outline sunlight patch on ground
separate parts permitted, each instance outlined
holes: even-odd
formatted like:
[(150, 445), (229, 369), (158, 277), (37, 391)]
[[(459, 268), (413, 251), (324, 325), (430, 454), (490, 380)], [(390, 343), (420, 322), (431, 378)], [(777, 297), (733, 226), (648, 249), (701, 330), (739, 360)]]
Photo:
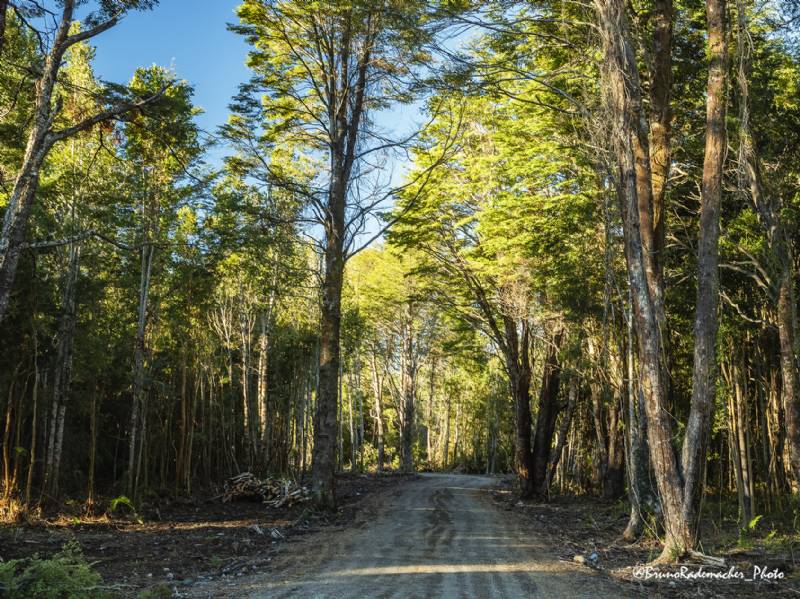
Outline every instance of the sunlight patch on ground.
[(408, 574), (442, 574), (465, 573), (485, 573), (530, 572), (538, 570), (529, 563), (507, 563), (505, 564), (427, 564), (362, 568), (351, 569), (330, 573), (334, 577), (362, 576), (401, 575)]

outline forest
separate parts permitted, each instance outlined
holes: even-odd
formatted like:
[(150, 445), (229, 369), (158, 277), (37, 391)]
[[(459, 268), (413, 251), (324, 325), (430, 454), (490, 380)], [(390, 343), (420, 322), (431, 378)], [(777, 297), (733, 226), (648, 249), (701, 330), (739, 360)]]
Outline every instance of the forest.
[[(800, 250), (800, 3), (784, 0), (241, 0), (225, 27), (246, 44), (249, 79), (231, 91), (227, 120), (212, 132), (199, 127), (195, 87), (171, 66), (140, 66), (127, 81), (107, 82), (94, 69), (106, 33), (135, 13), (157, 22), (165, 0), (0, 0), (0, 522), (19, 531), (66, 512), (90, 522), (125, 504), (138, 517), (153, 503), (214, 496), (232, 476), (285, 483), (302, 492), (306, 512), (336, 513), (349, 480), (397, 480), (398, 488), (446, 479), (409, 477), (413, 473), (459, 473), (509, 481), (510, 505), (614, 506), (618, 516), (609, 534), (628, 544), (651, 543), (645, 562), (718, 564), (716, 538), (726, 528), (741, 548), (769, 541), (778, 552), (800, 548), (800, 384), (796, 286)], [(4, 560), (21, 557), (0, 549), (0, 595)]]

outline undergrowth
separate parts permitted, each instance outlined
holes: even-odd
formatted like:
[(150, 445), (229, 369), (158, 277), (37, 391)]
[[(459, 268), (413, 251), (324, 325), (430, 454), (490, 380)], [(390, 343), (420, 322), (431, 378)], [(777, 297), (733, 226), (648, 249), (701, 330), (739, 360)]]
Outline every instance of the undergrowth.
[(104, 586), (103, 579), (86, 561), (77, 543), (73, 541), (66, 545), (50, 559), (44, 559), (37, 555), (30, 558), (12, 560), (0, 563), (0, 597), (11, 599), (96, 599), (110, 598), (117, 595), (108, 587)]

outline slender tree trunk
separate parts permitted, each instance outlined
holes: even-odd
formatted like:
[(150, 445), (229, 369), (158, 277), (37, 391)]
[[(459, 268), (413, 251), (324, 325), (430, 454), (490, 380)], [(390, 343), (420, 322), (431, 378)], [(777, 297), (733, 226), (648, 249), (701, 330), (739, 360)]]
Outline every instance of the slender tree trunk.
[(590, 384), (590, 389), (592, 401), (592, 413), (597, 451), (593, 464), (597, 477), (595, 484), (599, 485), (605, 497), (605, 484), (609, 465), (608, 448), (608, 442), (606, 436), (603, 405), (602, 390), (599, 383), (594, 382)]
[(403, 472), (412, 473), (415, 467), (412, 450), (414, 431), (414, 424), (417, 378), (417, 358), (415, 351), (413, 317), (413, 310), (409, 305), (406, 312), (406, 321), (403, 327), (402, 350), (402, 365), (403, 369), (400, 423), (401, 427), (401, 468)]
[(129, 431), (127, 476), (126, 489), (129, 496), (133, 497), (137, 490), (135, 485), (137, 464), (137, 449), (140, 445), (139, 438), (139, 428), (140, 420), (144, 425), (145, 365), (147, 312), (154, 247), (153, 243), (146, 243), (141, 250), (141, 268), (137, 325), (134, 348), (132, 396), (132, 404)]
[(87, 493), (86, 510), (91, 516), (94, 512), (95, 488), (95, 477), (97, 446), (97, 422), (98, 400), (98, 392), (96, 384), (92, 391), (90, 407), (89, 429), (90, 439), (87, 487)]
[(257, 393), (259, 436), (260, 457), (263, 464), (268, 463), (268, 420), (269, 416), (268, 393), (268, 361), (269, 343), (268, 328), (266, 317), (262, 314), (260, 318), (260, 331), (258, 351), (257, 380)]
[(356, 353), (355, 360), (355, 371), (354, 376), (358, 407), (358, 436), (359, 470), (363, 472), (364, 466), (364, 451), (365, 431), (363, 397), (362, 386), (360, 353)]
[(707, 449), (716, 398), (717, 367), (716, 356), (716, 343), (718, 323), (719, 274), (718, 269), (720, 208), (722, 192), (722, 176), (727, 145), (726, 124), (727, 44), (725, 0), (706, 0), (706, 9), (708, 32), (709, 63), (706, 109), (706, 141), (701, 196), (700, 229), (698, 244), (698, 284), (694, 333), (695, 345), (691, 410), (687, 424), (682, 451), (683, 493), (683, 517), (689, 526), (688, 549), (697, 544), (702, 496), (704, 487)]
[(337, 414), (338, 431), (337, 440), (338, 471), (344, 471), (344, 434), (343, 429), (344, 425), (343, 412), (343, 403), (344, 399), (343, 386), (343, 369), (340, 361), (340, 368), (338, 378), (338, 391)]
[(56, 362), (53, 383), (53, 415), (47, 461), (43, 485), (44, 491), (56, 499), (59, 493), (60, 469), (67, 404), (69, 400), (72, 369), (76, 312), (75, 299), (79, 268), (81, 248), (79, 244), (71, 244), (69, 248), (69, 261), (62, 294), (61, 319), (59, 327)]
[(371, 369), (373, 389), (375, 417), (375, 431), (377, 450), (377, 471), (382, 473), (384, 462), (384, 430), (382, 410), (382, 381), (378, 371), (377, 360), (374, 350), (371, 355)]
[(350, 450), (351, 456), (351, 472), (355, 472), (357, 468), (358, 439), (356, 437), (354, 410), (353, 394), (357, 392), (354, 384), (352, 371), (348, 371), (348, 378), (348, 425), (350, 442), (351, 446)]
[(188, 429), (189, 423), (187, 387), (187, 360), (186, 351), (184, 350), (181, 356), (181, 381), (179, 411), (180, 411), (178, 444), (175, 467), (175, 478), (174, 483), (176, 492), (185, 478), (186, 454), (188, 443)]
[(30, 508), (33, 480), (37, 457), (38, 445), (38, 422), (39, 418), (38, 413), (40, 378), (38, 347), (38, 333), (34, 330), (33, 336), (34, 350), (33, 360), (34, 370), (34, 378), (32, 404), (31, 439), (29, 462), (25, 491), (25, 507), (26, 511)]
[(672, 0), (655, 0), (651, 17), (653, 30), (650, 76), (650, 130), (649, 149), (651, 180), (654, 239), (653, 255), (655, 272), (659, 287), (663, 288), (663, 273), (666, 232), (666, 215), (665, 198), (671, 163), (671, 145), (670, 141), (672, 110), (671, 112), (673, 10)]
[(450, 431), (451, 411), (451, 396), (449, 392), (447, 394), (445, 413), (445, 431), (442, 455), (443, 459), (442, 461), (444, 469), (447, 469), (450, 464), (449, 457)]
[(532, 424), (530, 398), (531, 367), (529, 353), (529, 332), (528, 323), (523, 321), (518, 332), (516, 320), (504, 316), (505, 342), (505, 360), (515, 412), (515, 462), (520, 494), (524, 498), (530, 498), (534, 495), (533, 476), (534, 468), (531, 437)]
[(567, 442), (567, 437), (570, 429), (579, 391), (579, 381), (575, 376), (569, 379), (569, 388), (567, 405), (561, 420), (557, 437), (556, 445), (551, 458), (547, 475), (545, 486), (548, 496), (552, 480), (555, 474), (565, 446)]
[(560, 387), (561, 371), (558, 361), (558, 355), (564, 330), (559, 329), (549, 340), (544, 367), (542, 386), (540, 390), (540, 394), (535, 434), (533, 443), (532, 460), (533, 467), (532, 478), (533, 493), (538, 496), (545, 497), (547, 491), (545, 487), (556, 421), (559, 411), (558, 399)]
[(13, 419), (14, 393), (16, 389), (16, 377), (19, 365), (11, 378), (5, 411), (3, 439), (2, 445), (3, 479), (3, 501), (7, 503), (13, 492), (11, 481), (11, 460), (10, 462), (11, 438)]
[(620, 423), (621, 397), (615, 396), (608, 412), (607, 430), (608, 446), (608, 466), (603, 484), (603, 491), (605, 499), (615, 500), (623, 496), (625, 489), (625, 458), (623, 432)]
[(434, 466), (433, 437), (434, 413), (435, 381), (436, 360), (435, 358), (431, 360), (430, 370), (428, 396), (426, 419), (426, 456), (429, 464), (432, 468)]

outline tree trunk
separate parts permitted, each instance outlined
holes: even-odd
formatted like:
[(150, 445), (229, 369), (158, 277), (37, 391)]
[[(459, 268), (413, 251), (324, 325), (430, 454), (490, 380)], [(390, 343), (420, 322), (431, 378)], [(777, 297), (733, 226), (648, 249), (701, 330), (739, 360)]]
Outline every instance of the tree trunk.
[(11, 379), (5, 411), (4, 424), (4, 429), (2, 443), (3, 481), (3, 503), (8, 502), (13, 492), (11, 481), (11, 457), (10, 452), (12, 443), (11, 438), (13, 419), (14, 393), (16, 389), (16, 378), (20, 365), (18, 365)]
[(436, 363), (436, 358), (431, 359), (430, 370), (428, 395), (428, 400), (426, 410), (426, 455), (428, 463), (432, 468), (434, 465), (433, 438), (434, 416), (435, 379)]
[[(340, 357), (341, 298), (344, 270), (343, 240), (346, 182), (336, 177), (331, 185), (328, 217), (326, 221), (325, 270), (322, 290), (319, 381), (315, 424), (312, 469), (312, 486), (315, 500), (319, 507), (332, 510), (335, 506), (334, 476), (336, 461), (336, 415), (338, 399), (338, 380)], [(332, 172), (338, 173), (335, 167)]]
[(402, 379), (400, 424), (401, 450), (401, 468), (403, 472), (409, 473), (415, 470), (412, 448), (414, 433), (414, 422), (417, 380), (417, 357), (415, 353), (413, 314), (413, 309), (407, 305), (406, 312), (406, 321), (403, 327), (402, 350)]
[(94, 515), (95, 485), (95, 470), (97, 450), (97, 428), (98, 394), (96, 384), (93, 388), (90, 406), (89, 431), (90, 436), (89, 459), (87, 479), (87, 491), (86, 510), (89, 515)]
[(608, 412), (607, 428), (608, 448), (608, 466), (603, 483), (603, 495), (605, 499), (616, 500), (623, 496), (625, 489), (625, 458), (623, 432), (620, 425), (621, 397), (613, 397), (613, 401)]
[(666, 230), (666, 215), (665, 198), (671, 163), (670, 131), (671, 127), (671, 111), (672, 61), (673, 9), (672, 0), (654, 0), (652, 18), (653, 35), (650, 74), (650, 128), (649, 149), (651, 180), (654, 239), (653, 256), (655, 273), (659, 286), (663, 288), (663, 273)]
[(353, 396), (357, 391), (354, 384), (352, 371), (348, 371), (348, 376), (348, 424), (350, 441), (351, 465), (351, 472), (355, 472), (357, 468), (358, 439), (356, 437), (356, 433)]
[(564, 330), (559, 329), (549, 340), (544, 367), (542, 387), (541, 386), (536, 426), (532, 450), (532, 485), (534, 494), (541, 497), (546, 496), (547, 467), (550, 461), (550, 455), (555, 429), (555, 425), (559, 410), (558, 402), (561, 374), (561, 370), (558, 361), (558, 354)]
[(131, 499), (137, 493), (136, 485), (137, 449), (139, 445), (139, 424), (144, 419), (143, 408), (145, 389), (145, 361), (147, 312), (153, 256), (155, 249), (153, 243), (147, 243), (141, 249), (141, 267), (138, 312), (137, 325), (134, 348), (132, 396), (132, 404), (130, 422), (126, 490)]
[(515, 413), (515, 451), (517, 475), (521, 497), (530, 499), (534, 494), (533, 474), (534, 468), (531, 437), (532, 420), (531, 416), (530, 399), (531, 366), (529, 356), (529, 330), (527, 322), (522, 321), (520, 334), (517, 330), (517, 322), (505, 316), (504, 321), (506, 344), (506, 369), (508, 373)]
[(80, 259), (81, 247), (77, 244), (71, 244), (69, 248), (69, 261), (62, 294), (61, 319), (59, 327), (56, 362), (54, 370), (52, 420), (43, 486), (43, 491), (54, 498), (58, 497), (59, 491), (60, 470), (66, 413), (66, 409), (70, 393), (76, 312), (75, 299)]
[(33, 354), (34, 376), (32, 404), (31, 439), (29, 463), (26, 482), (24, 503), (26, 511), (30, 508), (33, 481), (38, 449), (38, 422), (39, 418), (38, 413), (40, 378), (38, 346), (38, 333), (34, 329), (33, 336), (34, 349)]
[(378, 373), (377, 359), (374, 350), (371, 356), (371, 365), (375, 415), (375, 440), (377, 447), (377, 471), (382, 473), (384, 461), (384, 430), (382, 410), (382, 380)]
[(19, 259), (26, 233), (27, 225), (39, 178), (40, 169), (54, 141), (49, 134), (56, 115), (52, 98), (57, 77), (66, 47), (65, 43), (72, 23), (73, 1), (69, 0), (65, 4), (60, 22), (54, 38), (52, 48), (45, 58), (40, 77), (36, 84), (36, 95), (31, 126), (22, 163), (7, 203), (0, 240), (0, 322), (2, 322), (8, 306)]
[(443, 449), (442, 455), (443, 455), (443, 466), (446, 470), (450, 464), (449, 457), (450, 430), (451, 410), (451, 396), (448, 392), (446, 402), (445, 431)]
[(666, 536), (663, 559), (671, 559), (675, 552), (683, 552), (691, 535), (682, 513), (682, 486), (677, 460), (671, 444), (672, 436), (670, 417), (667, 411), (661, 337), (657, 313), (657, 297), (653, 297), (648, 275), (653, 269), (647, 267), (648, 259), (643, 248), (637, 188), (637, 161), (632, 147), (643, 138), (637, 130), (641, 111), (641, 90), (632, 42), (625, 13), (627, 5), (621, 0), (595, 0), (602, 38), (605, 58), (604, 65), (605, 88), (611, 113), (613, 142), (617, 165), (616, 180), (622, 215), (627, 267), (637, 325), (642, 388), (648, 420), (648, 437), (650, 453), (662, 506)]
[(722, 176), (727, 145), (726, 122), (727, 45), (725, 0), (706, 0), (709, 57), (710, 61), (708, 75), (706, 109), (706, 141), (701, 194), (700, 228), (698, 244), (698, 277), (696, 310), (694, 328), (694, 363), (691, 407), (682, 449), (683, 495), (683, 517), (689, 527), (686, 549), (692, 548), (698, 541), (700, 510), (705, 479), (707, 447), (716, 399), (717, 366), (716, 357), (716, 343), (718, 324), (719, 275), (718, 268), (720, 207), (722, 191)]
[(548, 497), (552, 479), (555, 474), (557, 468), (564, 448), (567, 442), (567, 438), (576, 404), (579, 391), (579, 381), (575, 376), (569, 379), (569, 388), (567, 405), (562, 418), (559, 428), (556, 445), (550, 461), (545, 487)]
[(266, 465), (268, 462), (268, 425), (269, 414), (268, 395), (268, 360), (269, 344), (268, 327), (266, 318), (263, 314), (260, 318), (260, 333), (258, 350), (257, 381), (257, 392), (259, 439), (260, 457), (262, 464)]
[(593, 464), (596, 475), (595, 485), (600, 487), (605, 497), (605, 484), (609, 465), (608, 446), (604, 421), (603, 398), (603, 391), (599, 383), (594, 382), (590, 384), (590, 390), (592, 401), (592, 412), (597, 452), (593, 460)]

